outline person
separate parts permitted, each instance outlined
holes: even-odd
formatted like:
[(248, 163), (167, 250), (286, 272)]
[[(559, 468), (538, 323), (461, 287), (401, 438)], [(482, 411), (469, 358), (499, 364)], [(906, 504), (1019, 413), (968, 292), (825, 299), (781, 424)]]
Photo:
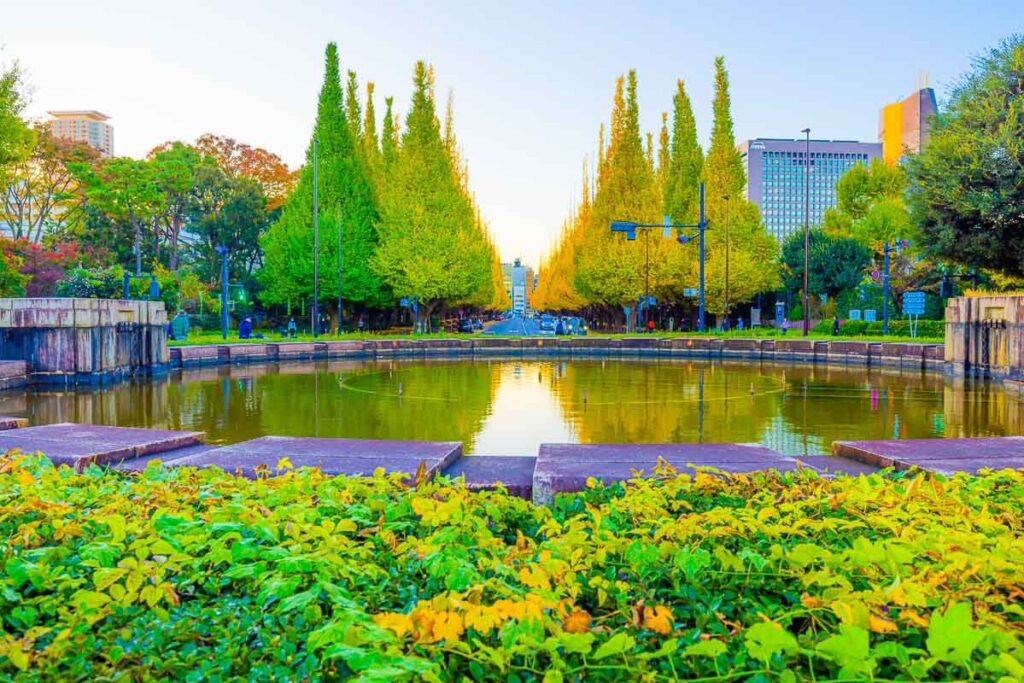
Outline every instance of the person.
[(782, 333), (784, 336), (787, 332), (790, 326), (790, 322), (786, 319), (785, 318), (782, 322), (781, 327)]
[(650, 333), (654, 333), (655, 329), (655, 323), (653, 319), (649, 319), (647, 323), (647, 332)]
[(358, 331), (361, 335), (364, 332), (365, 324), (364, 318), (361, 314), (358, 319), (357, 324)]
[(297, 326), (294, 317), (290, 317), (287, 328), (288, 334), (289, 337), (294, 339), (297, 335)]
[(840, 322), (837, 314), (835, 314), (832, 326), (832, 336), (839, 336)]
[(252, 330), (252, 321), (250, 316), (246, 315), (242, 319), (239, 324), (238, 332), (239, 334), (239, 339), (247, 339), (251, 338)]
[(744, 330), (744, 318), (740, 317), (737, 324), (737, 328), (740, 332)]

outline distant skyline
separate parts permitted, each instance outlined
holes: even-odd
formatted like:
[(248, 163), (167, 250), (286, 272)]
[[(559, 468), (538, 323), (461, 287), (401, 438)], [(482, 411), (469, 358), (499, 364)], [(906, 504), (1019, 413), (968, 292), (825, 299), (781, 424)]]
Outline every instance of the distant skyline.
[(470, 172), (470, 184), (506, 262), (518, 256), (535, 267), (580, 194), (583, 159), (595, 157), (599, 125), (609, 117), (615, 78), (633, 67), (638, 71), (642, 127), (657, 136), (662, 111), (669, 111), (676, 78), (684, 78), (694, 107), (700, 140), (705, 147), (710, 133), (713, 57), (723, 54), (730, 73), (736, 141), (758, 137), (796, 138), (809, 125), (815, 138), (877, 141), (879, 109), (917, 89), (919, 75), (927, 70), (942, 107), (951, 84), (969, 68), (971, 59), (1023, 27), (1018, 1), (992, 0), (980, 11), (973, 4), (945, 0), (894, 2), (639, 2), (632, 7), (604, 0), (593, 2), (464, 3), (447, 1), (350, 3), (313, 0), (299, 3), (183, 0), (172, 4), (135, 0), (31, 3), (1, 0), (0, 63), (21, 62), (32, 88), (29, 114), (43, 119), (49, 109), (91, 109), (109, 115), (116, 134), (115, 153), (138, 157), (168, 139), (190, 140), (211, 131), (275, 152), (294, 168), (302, 163), (314, 121), (325, 43), (338, 42), (343, 69), (355, 69), (361, 82), (375, 81), (377, 115), (383, 114), (384, 97), (393, 95), (398, 113), (406, 112), (414, 60), (425, 59), (436, 67), (440, 116), (449, 90), (454, 93), (456, 135)]

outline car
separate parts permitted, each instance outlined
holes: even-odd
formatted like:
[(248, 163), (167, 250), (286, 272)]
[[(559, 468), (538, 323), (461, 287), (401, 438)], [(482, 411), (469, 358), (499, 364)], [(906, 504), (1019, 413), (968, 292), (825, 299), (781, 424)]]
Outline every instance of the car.
[(479, 318), (475, 318), (471, 320), (472, 324), (472, 328), (474, 331), (483, 330), (483, 324)]
[(473, 324), (473, 320), (468, 318), (459, 319), (458, 328), (459, 333), (465, 333), (469, 334), (473, 333), (475, 329)]
[(545, 335), (554, 335), (556, 328), (556, 320), (551, 316), (545, 315), (540, 317), (540, 324), (539, 326), (540, 334)]

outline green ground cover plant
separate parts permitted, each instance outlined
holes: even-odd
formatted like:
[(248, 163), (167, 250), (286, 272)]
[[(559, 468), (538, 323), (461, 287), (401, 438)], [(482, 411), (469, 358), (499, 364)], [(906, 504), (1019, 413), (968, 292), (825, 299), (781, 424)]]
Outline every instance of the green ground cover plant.
[(1007, 471), (949, 478), (916, 472), (826, 480), (811, 472), (725, 477), (709, 471), (682, 477), (663, 464), (648, 478), (560, 497), (547, 509), (501, 492), (473, 492), (449, 480), (405, 484), (395, 477), (329, 478), (314, 470), (293, 471), (286, 457), (252, 481), (216, 470), (149, 468), (139, 474), (55, 468), (42, 457), (9, 452), (0, 462), (0, 678), (30, 681), (266, 680), (459, 681), (746, 680), (752, 681), (923, 680), (1020, 680), (1024, 675), (1024, 472)]

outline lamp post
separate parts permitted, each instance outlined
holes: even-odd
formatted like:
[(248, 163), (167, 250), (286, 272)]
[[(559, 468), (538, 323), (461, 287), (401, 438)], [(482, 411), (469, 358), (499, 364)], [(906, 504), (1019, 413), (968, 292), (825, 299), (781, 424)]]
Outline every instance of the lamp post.
[(340, 200), (337, 206), (337, 262), (338, 294), (337, 308), (338, 318), (338, 334), (340, 335), (343, 331), (342, 302), (343, 304), (342, 277), (342, 230), (341, 211)]
[[(699, 241), (699, 303), (698, 330), (702, 332), (705, 328), (705, 280), (704, 276), (705, 256), (705, 232), (707, 228), (707, 224), (705, 216), (704, 183), (700, 183), (699, 190), (699, 219), (697, 224), (671, 224), (668, 216), (663, 223), (655, 224), (645, 224), (628, 221), (615, 220), (610, 223), (610, 229), (614, 232), (624, 232), (629, 241), (635, 240), (637, 229), (663, 228), (666, 237), (670, 235), (671, 228), (682, 229), (697, 229)], [(686, 235), (679, 235), (676, 239), (681, 244), (685, 244), (691, 241), (694, 236)]]
[(725, 328), (727, 331), (730, 327), (730, 305), (729, 294), (730, 272), (730, 195), (724, 195), (723, 198), (725, 200), (727, 212), (726, 218), (725, 247), (726, 254), (725, 263), (724, 309), (725, 313)]
[(312, 312), (312, 333), (314, 337), (319, 335), (318, 287), (319, 250), (318, 219), (318, 164), (317, 160), (318, 152), (318, 141), (314, 137), (313, 144), (313, 222), (314, 244), (313, 248), (314, 270), (313, 297), (311, 312)]
[(809, 189), (810, 167), (809, 142), (810, 128), (806, 128), (801, 131), (805, 134), (805, 156), (804, 160), (805, 182), (804, 251), (803, 308), (803, 336), (809, 336), (809, 296), (808, 292), (809, 282)]
[(214, 250), (221, 256), (221, 313), (222, 339), (226, 340), (228, 332), (228, 256), (229, 250), (226, 245), (217, 245)]
[(892, 244), (885, 242), (883, 249), (884, 259), (883, 282), (883, 336), (888, 336), (889, 320), (889, 299), (890, 281), (889, 277), (890, 271), (890, 253), (895, 251), (897, 254), (903, 248), (909, 246), (909, 241), (902, 239), (897, 239)]

